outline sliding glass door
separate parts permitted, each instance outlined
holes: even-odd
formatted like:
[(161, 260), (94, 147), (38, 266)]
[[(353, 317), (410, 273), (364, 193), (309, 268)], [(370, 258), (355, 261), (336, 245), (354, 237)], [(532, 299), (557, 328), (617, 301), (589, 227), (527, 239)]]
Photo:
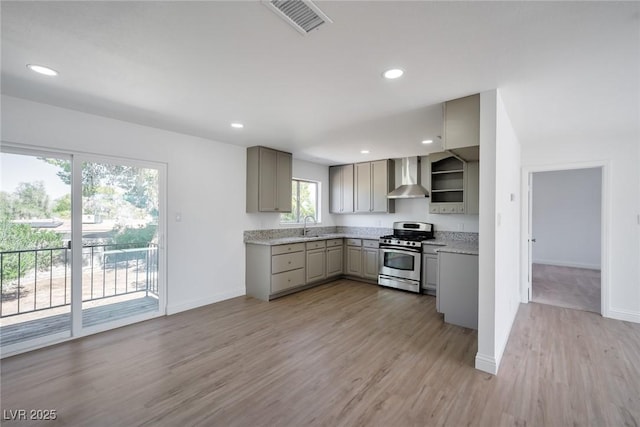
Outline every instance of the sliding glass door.
[(60, 179), (59, 174), (71, 167), (71, 157), (30, 154), (18, 152), (0, 152), (0, 289), (0, 346), (4, 349), (27, 341), (69, 337), (71, 333), (71, 297), (72, 285), (70, 244), (71, 240), (71, 183)]
[(16, 148), (3, 148), (0, 157), (2, 171), (0, 193), (0, 348), (4, 354), (42, 345), (48, 342), (95, 332), (164, 314), (163, 268), (164, 166), (126, 160), (69, 154), (38, 153)]
[(159, 173), (157, 169), (112, 162), (82, 161), (82, 324), (85, 328), (159, 311), (158, 273), (159, 261), (158, 241), (159, 203)]

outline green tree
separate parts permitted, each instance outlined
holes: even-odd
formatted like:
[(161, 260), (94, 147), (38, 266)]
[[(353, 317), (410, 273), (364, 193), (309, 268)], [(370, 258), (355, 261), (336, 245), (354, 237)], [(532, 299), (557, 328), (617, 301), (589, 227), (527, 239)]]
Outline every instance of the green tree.
[[(134, 206), (145, 210), (153, 216), (157, 216), (158, 208), (158, 178), (156, 170), (104, 163), (87, 162), (82, 165), (82, 191), (84, 197), (91, 198), (102, 193), (103, 188), (118, 187), (124, 191), (123, 198)], [(60, 168), (56, 175), (66, 184), (71, 185), (71, 163), (67, 160), (48, 158), (39, 158), (44, 161)]]
[(27, 183), (22, 182), (18, 184), (13, 196), (12, 213), (13, 219), (44, 218), (50, 217), (51, 213), (49, 205), (49, 197), (42, 181)]
[(53, 201), (52, 210), (53, 214), (58, 217), (67, 219), (71, 218), (71, 195), (66, 193), (63, 197), (58, 198)]
[(2, 191), (0, 194), (0, 220), (13, 218), (13, 196), (6, 192)]
[[(26, 224), (15, 224), (6, 219), (0, 220), (0, 252), (6, 252), (27, 250), (31, 249), (62, 248), (62, 240), (60, 235), (50, 230), (40, 230), (34, 229)], [(35, 252), (10, 253), (4, 253), (2, 259), (2, 270), (1, 274), (3, 283), (7, 283), (25, 275), (29, 271), (35, 268), (48, 268), (53, 260), (51, 258), (52, 254), (50, 251), (38, 252), (38, 265), (36, 266)], [(53, 256), (60, 255), (53, 251)]]

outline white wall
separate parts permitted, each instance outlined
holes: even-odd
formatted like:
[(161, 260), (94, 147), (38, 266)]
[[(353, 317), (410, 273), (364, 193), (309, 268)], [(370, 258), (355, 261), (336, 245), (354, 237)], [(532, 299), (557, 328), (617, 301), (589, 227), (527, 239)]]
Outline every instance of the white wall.
[(476, 368), (495, 374), (498, 370), (519, 305), (520, 298), (519, 283), (519, 270), (520, 194), (520, 146), (498, 91), (481, 92), (480, 165), (480, 215), (479, 266), (479, 303), (478, 352), (476, 356)]
[[(638, 152), (639, 148), (638, 139), (603, 141), (599, 139), (581, 141), (579, 144), (566, 144), (560, 139), (538, 142), (534, 144), (522, 144), (522, 165), (525, 170), (535, 171), (593, 167), (599, 165), (603, 165), (603, 198), (602, 227), (603, 231), (602, 284), (605, 291), (603, 298), (603, 316), (640, 323), (640, 226), (638, 217), (640, 204), (638, 186), (639, 181)], [(523, 212), (523, 220), (526, 220), (526, 212)]]
[(550, 171), (533, 173), (532, 202), (532, 217), (533, 235), (537, 241), (533, 244), (533, 263), (596, 269), (600, 269), (601, 241), (600, 229), (601, 213), (601, 198), (602, 176), (600, 167), (559, 171)]
[[(166, 163), (168, 172), (167, 270), (168, 294), (168, 312), (171, 313), (245, 294), (243, 232), (251, 222), (245, 212), (245, 183), (246, 157), (244, 148), (51, 106), (2, 95), (2, 141), (55, 150), (68, 150)], [(182, 213), (182, 222), (175, 222), (175, 212)]]
[(392, 228), (394, 221), (421, 221), (433, 223), (435, 231), (453, 231), (478, 232), (478, 215), (438, 214), (431, 214), (428, 212), (429, 208), (429, 198), (422, 199), (396, 199), (396, 212), (392, 214), (349, 214), (333, 215), (335, 219), (336, 225), (347, 226), (382, 227), (388, 228)]

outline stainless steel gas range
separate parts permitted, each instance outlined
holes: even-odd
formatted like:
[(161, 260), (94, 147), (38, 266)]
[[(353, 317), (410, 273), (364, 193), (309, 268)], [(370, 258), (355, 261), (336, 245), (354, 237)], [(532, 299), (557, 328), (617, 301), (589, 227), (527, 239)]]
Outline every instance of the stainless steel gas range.
[(433, 224), (420, 222), (394, 222), (392, 235), (383, 236), (379, 238), (380, 256), (380, 267), (378, 281), (379, 285), (420, 293), (421, 289), (422, 247), (422, 241), (434, 238)]

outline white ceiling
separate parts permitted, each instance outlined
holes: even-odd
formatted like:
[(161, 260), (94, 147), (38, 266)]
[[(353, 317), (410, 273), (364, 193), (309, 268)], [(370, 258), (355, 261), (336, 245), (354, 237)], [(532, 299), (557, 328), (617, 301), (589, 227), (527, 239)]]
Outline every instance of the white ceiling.
[[(420, 140), (441, 135), (441, 102), (499, 87), (516, 131), (523, 145), (549, 141), (604, 143), (613, 139), (637, 140), (640, 117), (640, 2), (606, 2), (315, 2), (335, 23), (303, 37), (258, 1), (212, 2), (2, 2), (2, 92), (6, 94), (242, 146), (265, 145), (292, 151), (296, 157), (328, 164), (428, 153)], [(47, 78), (27, 71), (26, 63), (44, 64), (61, 72), (57, 78)], [(381, 72), (390, 67), (403, 67), (406, 76), (393, 82), (382, 79)], [(229, 126), (231, 121), (242, 121), (246, 128), (237, 131)], [(368, 156), (359, 153), (363, 148), (372, 151)]]

